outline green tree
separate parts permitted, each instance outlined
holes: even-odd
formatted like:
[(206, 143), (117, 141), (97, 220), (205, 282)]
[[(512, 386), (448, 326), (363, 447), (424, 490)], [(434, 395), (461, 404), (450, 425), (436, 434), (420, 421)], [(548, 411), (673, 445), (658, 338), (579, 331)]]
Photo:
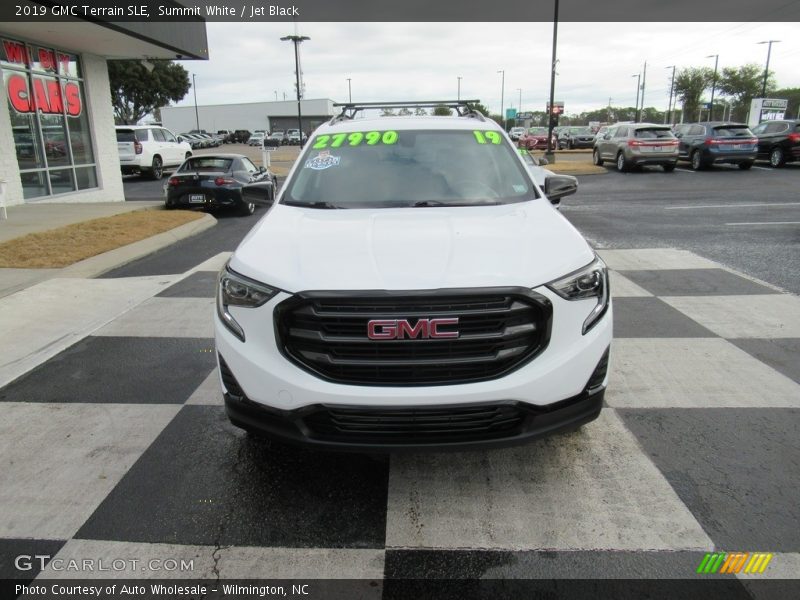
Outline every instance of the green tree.
[(402, 107), (398, 112), (398, 116), (411, 116), (413, 113), (410, 109), (406, 107)]
[(428, 112), (423, 108), (419, 107), (417, 107), (414, 112), (415, 117), (416, 116), (427, 116)]
[(108, 66), (112, 104), (116, 121), (120, 124), (134, 124), (158, 108), (183, 99), (190, 88), (188, 72), (180, 65), (170, 61), (158, 60), (149, 60), (153, 67), (150, 71), (138, 60), (110, 60)]
[(486, 106), (479, 102), (473, 103), (468, 104), (469, 108), (474, 111), (479, 112), (485, 116), (490, 116), (490, 111)]
[[(731, 98), (733, 102), (732, 119), (741, 120), (745, 119), (749, 110), (751, 99), (761, 97), (764, 69), (756, 64), (747, 64), (739, 67), (727, 67), (723, 69), (721, 75), (718, 79), (717, 88), (722, 94)], [(767, 95), (769, 96), (777, 87), (772, 72), (767, 79)]]
[(389, 108), (385, 108), (381, 109), (381, 117), (389, 117), (396, 116), (396, 114), (393, 109)]
[(800, 112), (800, 88), (787, 88), (783, 89), (774, 90), (771, 95), (775, 98), (784, 99), (788, 99), (788, 104), (786, 114), (786, 118), (799, 118)]
[(702, 94), (709, 88), (713, 78), (713, 70), (707, 67), (700, 67), (698, 68), (686, 68), (682, 69), (676, 73), (675, 82), (675, 94), (682, 102), (685, 113), (689, 119), (694, 119), (698, 112), (700, 106)]
[(448, 116), (452, 115), (452, 110), (448, 107), (444, 105), (437, 105), (433, 110), (433, 116)]

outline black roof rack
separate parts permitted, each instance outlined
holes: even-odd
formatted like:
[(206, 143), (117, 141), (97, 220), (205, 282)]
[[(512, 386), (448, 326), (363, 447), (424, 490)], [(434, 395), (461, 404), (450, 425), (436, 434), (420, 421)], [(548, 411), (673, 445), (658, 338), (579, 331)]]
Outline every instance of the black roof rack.
[(475, 118), (485, 121), (484, 115), (478, 111), (474, 109), (474, 105), (480, 103), (480, 99), (472, 100), (411, 101), (379, 102), (362, 102), (334, 103), (333, 106), (342, 108), (341, 112), (330, 121), (330, 125), (346, 119), (353, 119), (358, 112), (366, 109), (417, 108), (434, 108), (442, 106), (449, 108), (455, 109), (459, 116)]

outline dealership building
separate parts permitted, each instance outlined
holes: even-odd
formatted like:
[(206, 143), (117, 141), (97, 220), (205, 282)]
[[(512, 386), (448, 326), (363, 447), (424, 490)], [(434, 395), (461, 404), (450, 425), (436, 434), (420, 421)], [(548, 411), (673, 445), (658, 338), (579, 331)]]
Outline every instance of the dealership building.
[[(175, 133), (189, 132), (196, 129), (212, 132), (223, 130), (246, 130), (252, 132), (258, 130), (272, 131), (294, 129), (298, 129), (298, 108), (296, 100), (286, 101), (239, 103), (231, 104), (170, 107), (161, 108), (162, 125)], [(335, 115), (332, 99), (305, 99), (301, 101), (302, 125), (303, 132), (308, 134), (324, 122), (328, 121)]]
[(37, 202), (103, 202), (124, 200), (107, 66), (107, 59), (208, 59), (205, 21), (182, 22), (180, 28), (166, 22), (109, 22), (74, 20), (61, 22), (0, 22), (0, 70), (5, 98), (0, 109), (0, 181), (5, 181), (4, 202), (8, 205)]

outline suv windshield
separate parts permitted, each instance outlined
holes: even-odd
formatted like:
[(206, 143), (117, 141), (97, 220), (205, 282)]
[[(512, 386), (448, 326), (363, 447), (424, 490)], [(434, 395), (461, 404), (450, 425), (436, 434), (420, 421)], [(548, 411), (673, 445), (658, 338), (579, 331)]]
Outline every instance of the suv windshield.
[(283, 202), (290, 205), (324, 208), (386, 208), (440, 206), (471, 206), (519, 202), (538, 197), (515, 151), (497, 132), (438, 130), (359, 132), (315, 136), (287, 188)]
[(548, 129), (544, 127), (533, 127), (528, 130), (529, 135), (547, 135), (548, 131)]

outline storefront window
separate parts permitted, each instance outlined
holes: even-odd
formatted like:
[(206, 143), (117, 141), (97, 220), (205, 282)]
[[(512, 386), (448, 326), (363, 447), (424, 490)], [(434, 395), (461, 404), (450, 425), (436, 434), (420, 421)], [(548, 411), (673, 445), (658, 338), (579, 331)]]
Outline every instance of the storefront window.
[(82, 73), (77, 55), (55, 49), (36, 46), (13, 40), (0, 40), (0, 68), (9, 108), (17, 159), (26, 199), (97, 187), (95, 157), (92, 147), (89, 120), (86, 110)]

